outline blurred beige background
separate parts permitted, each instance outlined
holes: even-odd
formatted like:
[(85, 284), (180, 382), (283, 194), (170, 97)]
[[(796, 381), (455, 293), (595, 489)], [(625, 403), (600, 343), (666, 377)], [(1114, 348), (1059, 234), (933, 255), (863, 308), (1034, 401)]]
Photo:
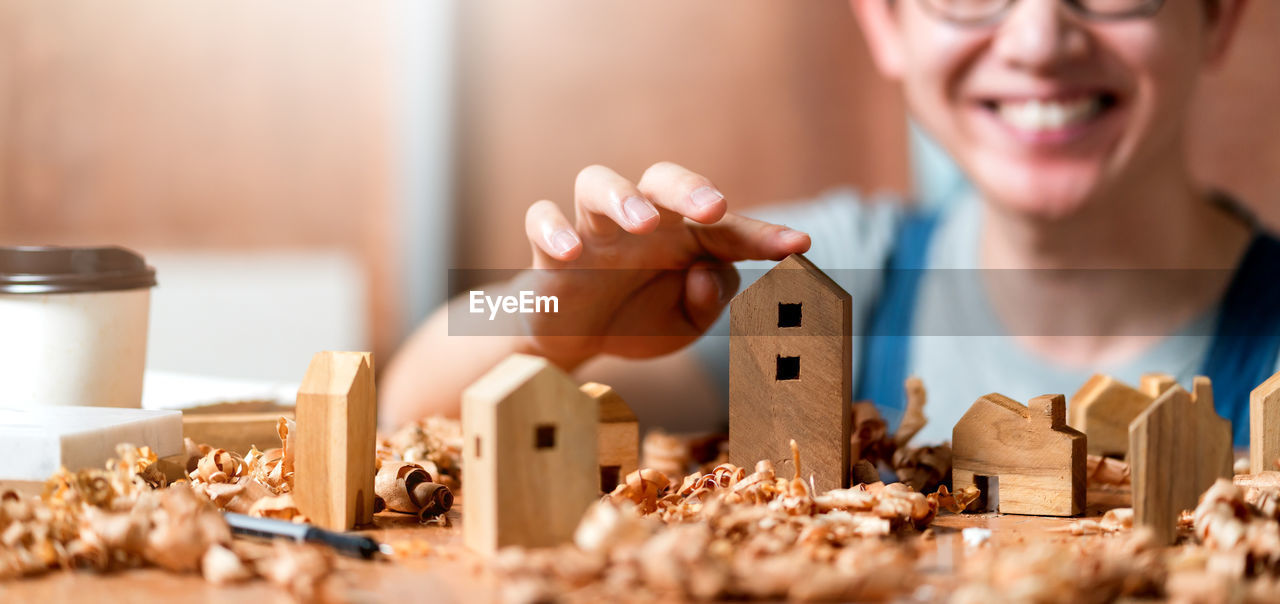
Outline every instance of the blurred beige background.
[[(635, 178), (655, 160), (676, 160), (713, 178), (737, 206), (806, 197), (839, 183), (874, 190), (909, 191), (916, 180), (901, 98), (873, 72), (845, 0), (649, 0), (514, 0), (224, 3), (135, 0), (124, 2), (0, 0), (0, 243), (124, 244), (162, 259), (153, 363), (166, 368), (241, 375), (288, 356), (268, 377), (304, 371), (307, 360), (287, 346), (372, 348), (384, 361), (410, 327), (444, 297), (447, 268), (513, 268), (529, 262), (522, 229), (524, 207), (542, 197), (570, 206), (574, 176), (586, 164), (603, 163)], [(1280, 222), (1280, 125), (1272, 110), (1279, 105), (1280, 1), (1253, 1), (1240, 45), (1224, 72), (1210, 79), (1197, 118), (1197, 165), (1207, 179), (1241, 195), (1274, 226)], [(184, 350), (203, 345), (213, 354), (185, 355)]]

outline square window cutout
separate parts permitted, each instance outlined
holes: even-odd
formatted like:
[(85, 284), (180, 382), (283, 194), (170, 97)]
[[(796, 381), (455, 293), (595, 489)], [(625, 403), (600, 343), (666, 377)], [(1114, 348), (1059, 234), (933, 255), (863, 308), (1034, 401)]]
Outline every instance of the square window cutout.
[(600, 483), (601, 491), (605, 493), (610, 493), (618, 486), (620, 478), (620, 465), (607, 465), (599, 467), (600, 477)]
[(556, 440), (556, 425), (548, 424), (543, 425), (538, 425), (535, 429), (535, 445), (538, 450), (555, 448)]
[(802, 305), (799, 303), (779, 303), (778, 307), (778, 327), (782, 328), (795, 327), (800, 327), (802, 320)]
[(786, 357), (779, 355), (777, 359), (776, 376), (776, 380), (780, 381), (785, 380), (799, 380), (800, 374), (800, 357)]

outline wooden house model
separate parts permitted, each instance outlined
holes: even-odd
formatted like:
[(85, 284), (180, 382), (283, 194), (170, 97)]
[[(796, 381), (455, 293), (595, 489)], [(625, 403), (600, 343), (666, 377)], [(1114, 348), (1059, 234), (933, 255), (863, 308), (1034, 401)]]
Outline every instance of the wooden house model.
[(1025, 406), (1002, 395), (993, 393), (980, 397), (955, 426), (953, 432), (953, 483), (956, 491), (974, 484), (982, 491), (987, 509), (996, 509), (1003, 513), (1054, 516), (1070, 516), (1080, 514), (1085, 510), (1086, 438), (1084, 434), (1066, 425), (1066, 399), (1061, 395), (1047, 395), (1034, 398)]
[(598, 463), (599, 486), (601, 493), (610, 493), (629, 474), (638, 469), (639, 435), (637, 419), (626, 401), (610, 386), (594, 382), (587, 382), (579, 388), (597, 403), (598, 411)]
[(373, 521), (376, 436), (376, 398), (372, 352), (326, 352), (315, 354), (299, 387), (296, 403), (297, 436), (293, 495), (300, 511), (314, 524), (328, 530), (345, 531)]
[(1087, 435), (1088, 454), (1122, 458), (1128, 453), (1129, 427), (1133, 420), (1159, 396), (1176, 384), (1172, 377), (1162, 374), (1147, 374), (1143, 376), (1139, 387), (1135, 388), (1108, 375), (1095, 374), (1069, 400), (1069, 425)]
[(597, 404), (567, 375), (544, 358), (518, 354), (506, 358), (463, 392), (464, 542), (474, 551), (487, 554), (507, 545), (534, 547), (549, 546), (569, 541), (584, 511), (600, 495), (597, 461)]
[(804, 478), (812, 476), (819, 491), (848, 486), (850, 468), (851, 296), (802, 255), (790, 255), (730, 302), (730, 462), (749, 469), (762, 459), (773, 460), (782, 475), (791, 459), (789, 440), (797, 440), (802, 458)]
[(1200, 496), (1219, 478), (1232, 478), (1232, 434), (1230, 421), (1220, 417), (1215, 410), (1210, 380), (1205, 377), (1196, 377), (1193, 394), (1178, 386), (1172, 387), (1153, 402), (1130, 426), (1130, 464), (1135, 525), (1149, 527), (1160, 544), (1172, 544), (1176, 538), (1178, 517), (1182, 511), (1196, 508)]
[(1250, 472), (1257, 475), (1263, 472), (1280, 470), (1279, 462), (1280, 458), (1280, 373), (1276, 373), (1253, 390), (1250, 396)]

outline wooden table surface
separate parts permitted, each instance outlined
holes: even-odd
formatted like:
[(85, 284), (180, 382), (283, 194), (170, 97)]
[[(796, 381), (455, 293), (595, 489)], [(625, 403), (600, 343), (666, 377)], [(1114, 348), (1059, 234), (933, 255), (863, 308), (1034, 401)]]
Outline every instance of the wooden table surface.
[[(385, 512), (375, 515), (374, 528), (361, 532), (388, 544), (413, 542), (423, 555), (392, 560), (366, 561), (339, 556), (331, 587), (332, 593), (353, 602), (478, 602), (497, 601), (499, 594), (497, 582), (485, 571), (483, 561), (462, 546), (460, 505), (448, 513), (449, 526), (419, 525), (412, 516)], [(172, 601), (237, 604), (260, 604), (292, 601), (284, 591), (261, 579), (222, 587), (207, 582), (196, 574), (180, 575), (148, 567), (103, 575), (84, 572), (51, 572), (44, 575), (0, 583), (0, 602), (46, 603), (91, 600), (94, 604), (168, 602)], [(992, 513), (956, 515), (944, 512), (933, 521), (934, 549), (926, 549), (918, 564), (927, 577), (953, 575), (963, 562), (965, 546), (959, 532), (966, 527), (983, 527), (992, 529), (991, 546), (1037, 540), (1093, 539), (1097, 536), (1074, 536), (1064, 530), (1076, 519), (1006, 515)], [(1127, 505), (1127, 494), (1089, 491), (1089, 516), (1096, 516), (1113, 507)], [(39, 493), (39, 483), (16, 483), (0, 481), (0, 491), (17, 487), (20, 492)]]

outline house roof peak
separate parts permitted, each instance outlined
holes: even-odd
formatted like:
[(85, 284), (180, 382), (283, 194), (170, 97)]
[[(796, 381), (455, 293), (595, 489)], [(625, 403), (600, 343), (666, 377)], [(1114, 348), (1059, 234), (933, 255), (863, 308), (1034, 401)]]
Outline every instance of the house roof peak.
[(491, 404), (497, 404), (521, 387), (539, 375), (549, 373), (573, 385), (573, 389), (577, 391), (577, 385), (567, 374), (543, 357), (518, 353), (510, 355), (473, 383), (464, 393), (464, 398), (478, 397)]

